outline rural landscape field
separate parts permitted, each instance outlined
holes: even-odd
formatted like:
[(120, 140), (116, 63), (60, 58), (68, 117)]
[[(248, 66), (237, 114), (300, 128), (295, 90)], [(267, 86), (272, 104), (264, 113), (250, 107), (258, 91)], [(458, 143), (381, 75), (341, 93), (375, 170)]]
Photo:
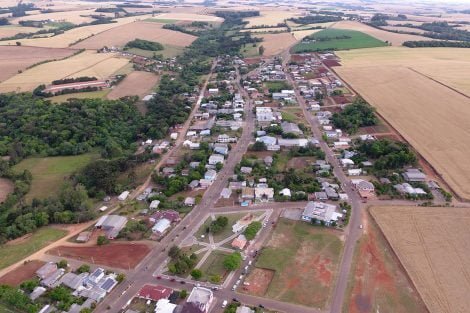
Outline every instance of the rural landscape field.
[(463, 0), (390, 1), (370, 0), (323, 1), (221, 0), (1, 0), (0, 5), (0, 313), (469, 313), (470, 271), (470, 224), (470, 2)]

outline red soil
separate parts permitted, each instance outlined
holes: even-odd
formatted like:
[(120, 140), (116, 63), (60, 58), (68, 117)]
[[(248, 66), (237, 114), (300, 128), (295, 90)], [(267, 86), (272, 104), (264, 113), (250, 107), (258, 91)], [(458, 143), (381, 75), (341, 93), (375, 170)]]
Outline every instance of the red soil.
[(0, 285), (4, 284), (12, 286), (17, 286), (24, 281), (34, 278), (36, 270), (40, 268), (45, 262), (37, 260), (33, 260), (22, 265), (14, 269), (6, 274), (0, 278)]

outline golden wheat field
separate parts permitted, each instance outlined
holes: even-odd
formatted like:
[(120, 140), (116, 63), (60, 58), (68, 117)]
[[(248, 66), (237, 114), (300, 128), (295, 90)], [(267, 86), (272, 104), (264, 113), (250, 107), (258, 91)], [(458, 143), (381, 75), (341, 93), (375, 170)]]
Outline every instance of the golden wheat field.
[[(378, 112), (429, 162), (456, 193), (462, 198), (470, 199), (470, 163), (467, 158), (470, 153), (470, 100), (467, 96), (463, 95), (423, 74), (420, 69), (426, 69), (426, 65), (422, 63), (417, 66), (406, 66), (405, 58), (401, 59), (403, 64), (381, 62), (374, 59), (365, 57), (360, 59), (363, 65), (347, 65), (353, 63), (345, 58), (343, 62), (344, 66), (336, 68), (337, 73), (372, 105), (377, 108)], [(468, 71), (461, 67), (459, 75), (464, 81)], [(427, 66), (431, 73), (435, 71), (432, 60)], [(470, 63), (466, 62), (467, 69), (470, 67)], [(339, 55), (348, 55), (344, 52)], [(466, 63), (460, 60), (461, 65)], [(458, 69), (454, 68), (456, 74)], [(444, 66), (445, 62), (439, 65)]]
[(107, 78), (119, 69), (127, 64), (129, 60), (125, 58), (116, 57), (115, 55), (110, 53), (106, 54), (100, 54), (93, 51), (86, 51), (64, 60), (46, 63), (34, 67), (14, 76), (0, 84), (0, 92), (19, 91), (30, 91), (42, 84), (48, 84), (54, 80), (69, 77), (94, 76), (100, 79)]
[(99, 49), (105, 46), (116, 46), (123, 47), (130, 41), (137, 38), (158, 42), (162, 44), (168, 44), (183, 47), (188, 46), (198, 37), (180, 32), (161, 28), (163, 24), (151, 22), (135, 22), (110, 29), (80, 42), (72, 47), (80, 49), (82, 48), (89, 49)]
[(6, 41), (0, 41), (0, 45), (16, 45), (16, 42), (20, 42), (24, 46), (48, 47), (53, 48), (65, 48), (75, 43), (79, 40), (83, 40), (89, 37), (100, 33), (107, 30), (139, 20), (142, 20), (150, 17), (152, 15), (142, 15), (144, 16), (122, 18), (116, 19), (116, 23), (94, 25), (75, 28), (65, 32), (65, 33), (55, 36), (47, 38), (26, 39)]
[(140, 71), (134, 71), (125, 77), (125, 79), (112, 89), (110, 93), (107, 96), (108, 99), (118, 99), (125, 96), (134, 95), (139, 96), (139, 98), (143, 98), (147, 94), (156, 86), (159, 80), (159, 76), (152, 73)]
[(93, 11), (95, 10), (78, 10), (76, 11), (55, 12), (49, 13), (39, 13), (11, 19), (11, 24), (17, 24), (21, 21), (28, 20), (38, 21), (45, 20), (52, 20), (56, 22), (69, 22), (75, 24), (87, 23), (95, 20), (89, 16), (95, 14), (100, 14)]
[(382, 28), (386, 30), (395, 31), (412, 33), (417, 34), (422, 34), (425, 32), (424, 30), (410, 27), (392, 26), (384, 26), (380, 28)]
[(466, 208), (408, 207), (375, 207), (371, 209), (371, 213), (403, 265), (426, 305), (430, 313), (467, 313), (470, 306), (470, 299), (467, 294), (470, 289), (470, 210)]
[(280, 23), (284, 23), (285, 20), (296, 16), (299, 16), (300, 12), (296, 10), (292, 10), (287, 8), (284, 10), (272, 10), (262, 9), (260, 12), (260, 16), (257, 16), (243, 19), (249, 23), (245, 27), (250, 27), (263, 25), (274, 26)]
[(163, 13), (155, 15), (156, 16), (152, 18), (159, 19), (179, 20), (184, 21), (195, 21), (216, 22), (221, 22), (224, 20), (221, 18), (216, 16), (191, 13), (190, 13), (169, 12), (171, 13)]
[(10, 37), (15, 35), (19, 33), (32, 33), (37, 31), (37, 28), (29, 27), (25, 27), (13, 25), (8, 25), (6, 26), (1, 26), (0, 29), (0, 38)]
[(400, 46), (403, 42), (408, 41), (431, 40), (433, 39), (417, 35), (400, 34), (386, 31), (382, 30), (354, 21), (341, 21), (334, 24), (334, 28), (347, 29), (359, 31), (363, 32), (367, 34), (383, 41), (387, 41), (394, 46)]
[(278, 54), (282, 52), (286, 49), (294, 45), (297, 41), (294, 36), (290, 33), (281, 33), (277, 34), (272, 34), (256, 35), (256, 37), (263, 38), (263, 42), (259, 43), (265, 48), (264, 56), (270, 56)]

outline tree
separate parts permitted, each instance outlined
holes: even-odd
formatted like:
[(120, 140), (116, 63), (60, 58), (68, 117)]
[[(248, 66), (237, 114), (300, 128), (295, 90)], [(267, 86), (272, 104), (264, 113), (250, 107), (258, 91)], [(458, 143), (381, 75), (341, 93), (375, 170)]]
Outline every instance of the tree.
[(120, 273), (116, 276), (116, 280), (119, 282), (117, 283), (120, 283), (124, 281), (126, 277), (124, 273)]
[(39, 281), (36, 279), (30, 279), (32, 280), (27, 280), (21, 283), (20, 288), (26, 292), (31, 293), (38, 285), (39, 287)]
[(255, 222), (251, 222), (246, 228), (244, 232), (244, 234), (248, 241), (249, 240), (253, 240), (258, 232), (262, 227), (262, 226), (261, 222), (257, 221), (253, 221)]
[(210, 282), (215, 283), (220, 283), (222, 279), (220, 275), (213, 275), (209, 278)]
[(223, 168), (223, 164), (220, 162), (219, 161), (216, 165), (216, 170), (219, 171)]
[(179, 247), (175, 246), (173, 246), (169, 249), (168, 256), (173, 259), (177, 259), (180, 255), (181, 251)]
[(193, 269), (191, 272), (191, 277), (192, 275), (193, 279), (198, 280), (202, 277), (202, 271), (199, 269)]
[(183, 289), (181, 290), (179, 295), (181, 299), (185, 299), (187, 297), (188, 293), (186, 289)]
[(260, 45), (258, 50), (259, 54), (260, 55), (264, 55), (265, 49), (263, 45)]
[(85, 273), (90, 273), (90, 266), (87, 264), (82, 264), (79, 268), (78, 267), (76, 271), (78, 274)]
[(252, 145), (251, 150), (254, 151), (266, 151), (267, 149), (267, 147), (265, 143), (261, 141), (257, 141)]
[(224, 216), (218, 216), (216, 220), (212, 221), (210, 225), (209, 226), (209, 232), (214, 233), (212, 234), (220, 233), (228, 224), (228, 218)]
[(108, 244), (109, 243), (109, 239), (105, 236), (104, 235), (100, 235), (99, 237), (98, 235), (97, 241), (97, 245), (101, 246), (102, 245)]
[(241, 266), (242, 260), (241, 254), (239, 252), (235, 252), (231, 254), (226, 256), (224, 259), (223, 264), (225, 268), (226, 269), (230, 271), (236, 270), (237, 269)]
[(59, 268), (63, 268), (63, 269), (67, 268), (68, 264), (69, 263), (65, 260), (61, 260), (57, 263), (57, 267)]

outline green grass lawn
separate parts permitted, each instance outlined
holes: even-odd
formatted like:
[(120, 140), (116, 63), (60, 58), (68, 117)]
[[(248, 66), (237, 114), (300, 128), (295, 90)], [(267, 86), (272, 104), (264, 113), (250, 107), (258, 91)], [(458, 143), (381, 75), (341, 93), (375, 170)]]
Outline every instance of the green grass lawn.
[(0, 270), (30, 255), (51, 243), (65, 236), (68, 233), (64, 230), (61, 230), (50, 227), (44, 227), (31, 234), (31, 236), (17, 243), (8, 244), (0, 246)]
[(28, 158), (13, 167), (14, 171), (21, 172), (24, 170), (28, 170), (32, 173), (33, 179), (31, 189), (26, 196), (26, 200), (29, 201), (35, 198), (41, 199), (56, 194), (60, 189), (60, 187), (65, 178), (71, 175), (71, 174), (84, 167), (92, 160), (98, 158), (98, 154), (94, 153), (88, 153), (83, 155), (71, 156), (49, 157), (41, 157)]
[(255, 57), (259, 57), (259, 49), (260, 43), (258, 43), (253, 46), (253, 44), (249, 44), (244, 47), (241, 48), (241, 50), (243, 57), (250, 58)]
[[(232, 214), (220, 214), (228, 218), (228, 225), (220, 232), (212, 235), (215, 243), (222, 241), (233, 234), (232, 230), (232, 226), (240, 219), (248, 213), (236, 213)], [(213, 220), (209, 217), (201, 226), (195, 234), (198, 241), (205, 242), (209, 243), (209, 234), (206, 233), (206, 230), (209, 226), (212, 221)], [(205, 235), (205, 238), (201, 238), (201, 235)], [(254, 215), (257, 215), (256, 212), (253, 212)]]
[(135, 48), (131, 48), (127, 50), (128, 52), (145, 57), (150, 58), (154, 56), (155, 55), (161, 55), (165, 58), (170, 58), (175, 57), (183, 53), (183, 52), (185, 48), (183, 47), (171, 45), (163, 45), (164, 49), (160, 51), (152, 51)]
[(209, 280), (211, 276), (219, 275), (222, 279), (225, 275), (227, 271), (224, 267), (223, 265), (223, 261), (226, 255), (228, 255), (228, 254), (218, 250), (212, 252), (203, 264), (200, 269), (203, 273), (202, 281), (203, 280)]
[[(338, 29), (326, 29), (313, 34), (310, 38), (315, 39), (317, 42), (305, 43), (300, 43), (293, 47), (293, 52), (295, 53), (319, 51), (332, 50), (344, 50), (364, 48), (369, 48), (387, 46), (387, 43), (384, 42), (366, 34), (358, 31)], [(320, 41), (322, 38), (327, 40)], [(340, 38), (344, 36), (349, 38)]]
[(264, 83), (264, 86), (271, 92), (279, 92), (283, 90), (284, 90), (292, 89), (292, 86), (286, 81), (282, 81), (268, 81)]
[(318, 308), (324, 308), (329, 300), (330, 294), (335, 282), (337, 268), (343, 245), (337, 234), (333, 231), (325, 228), (314, 226), (304, 222), (280, 219), (268, 244), (262, 251), (256, 263), (256, 267), (275, 271), (274, 276), (266, 292), (267, 297), (282, 301), (295, 303)]
[(74, 98), (82, 99), (86, 99), (97, 98), (104, 99), (110, 91), (110, 89), (104, 89), (104, 90), (89, 92), (83, 92), (75, 93), (60, 95), (49, 98), (47, 99), (54, 103), (62, 103), (67, 101), (67, 99)]

